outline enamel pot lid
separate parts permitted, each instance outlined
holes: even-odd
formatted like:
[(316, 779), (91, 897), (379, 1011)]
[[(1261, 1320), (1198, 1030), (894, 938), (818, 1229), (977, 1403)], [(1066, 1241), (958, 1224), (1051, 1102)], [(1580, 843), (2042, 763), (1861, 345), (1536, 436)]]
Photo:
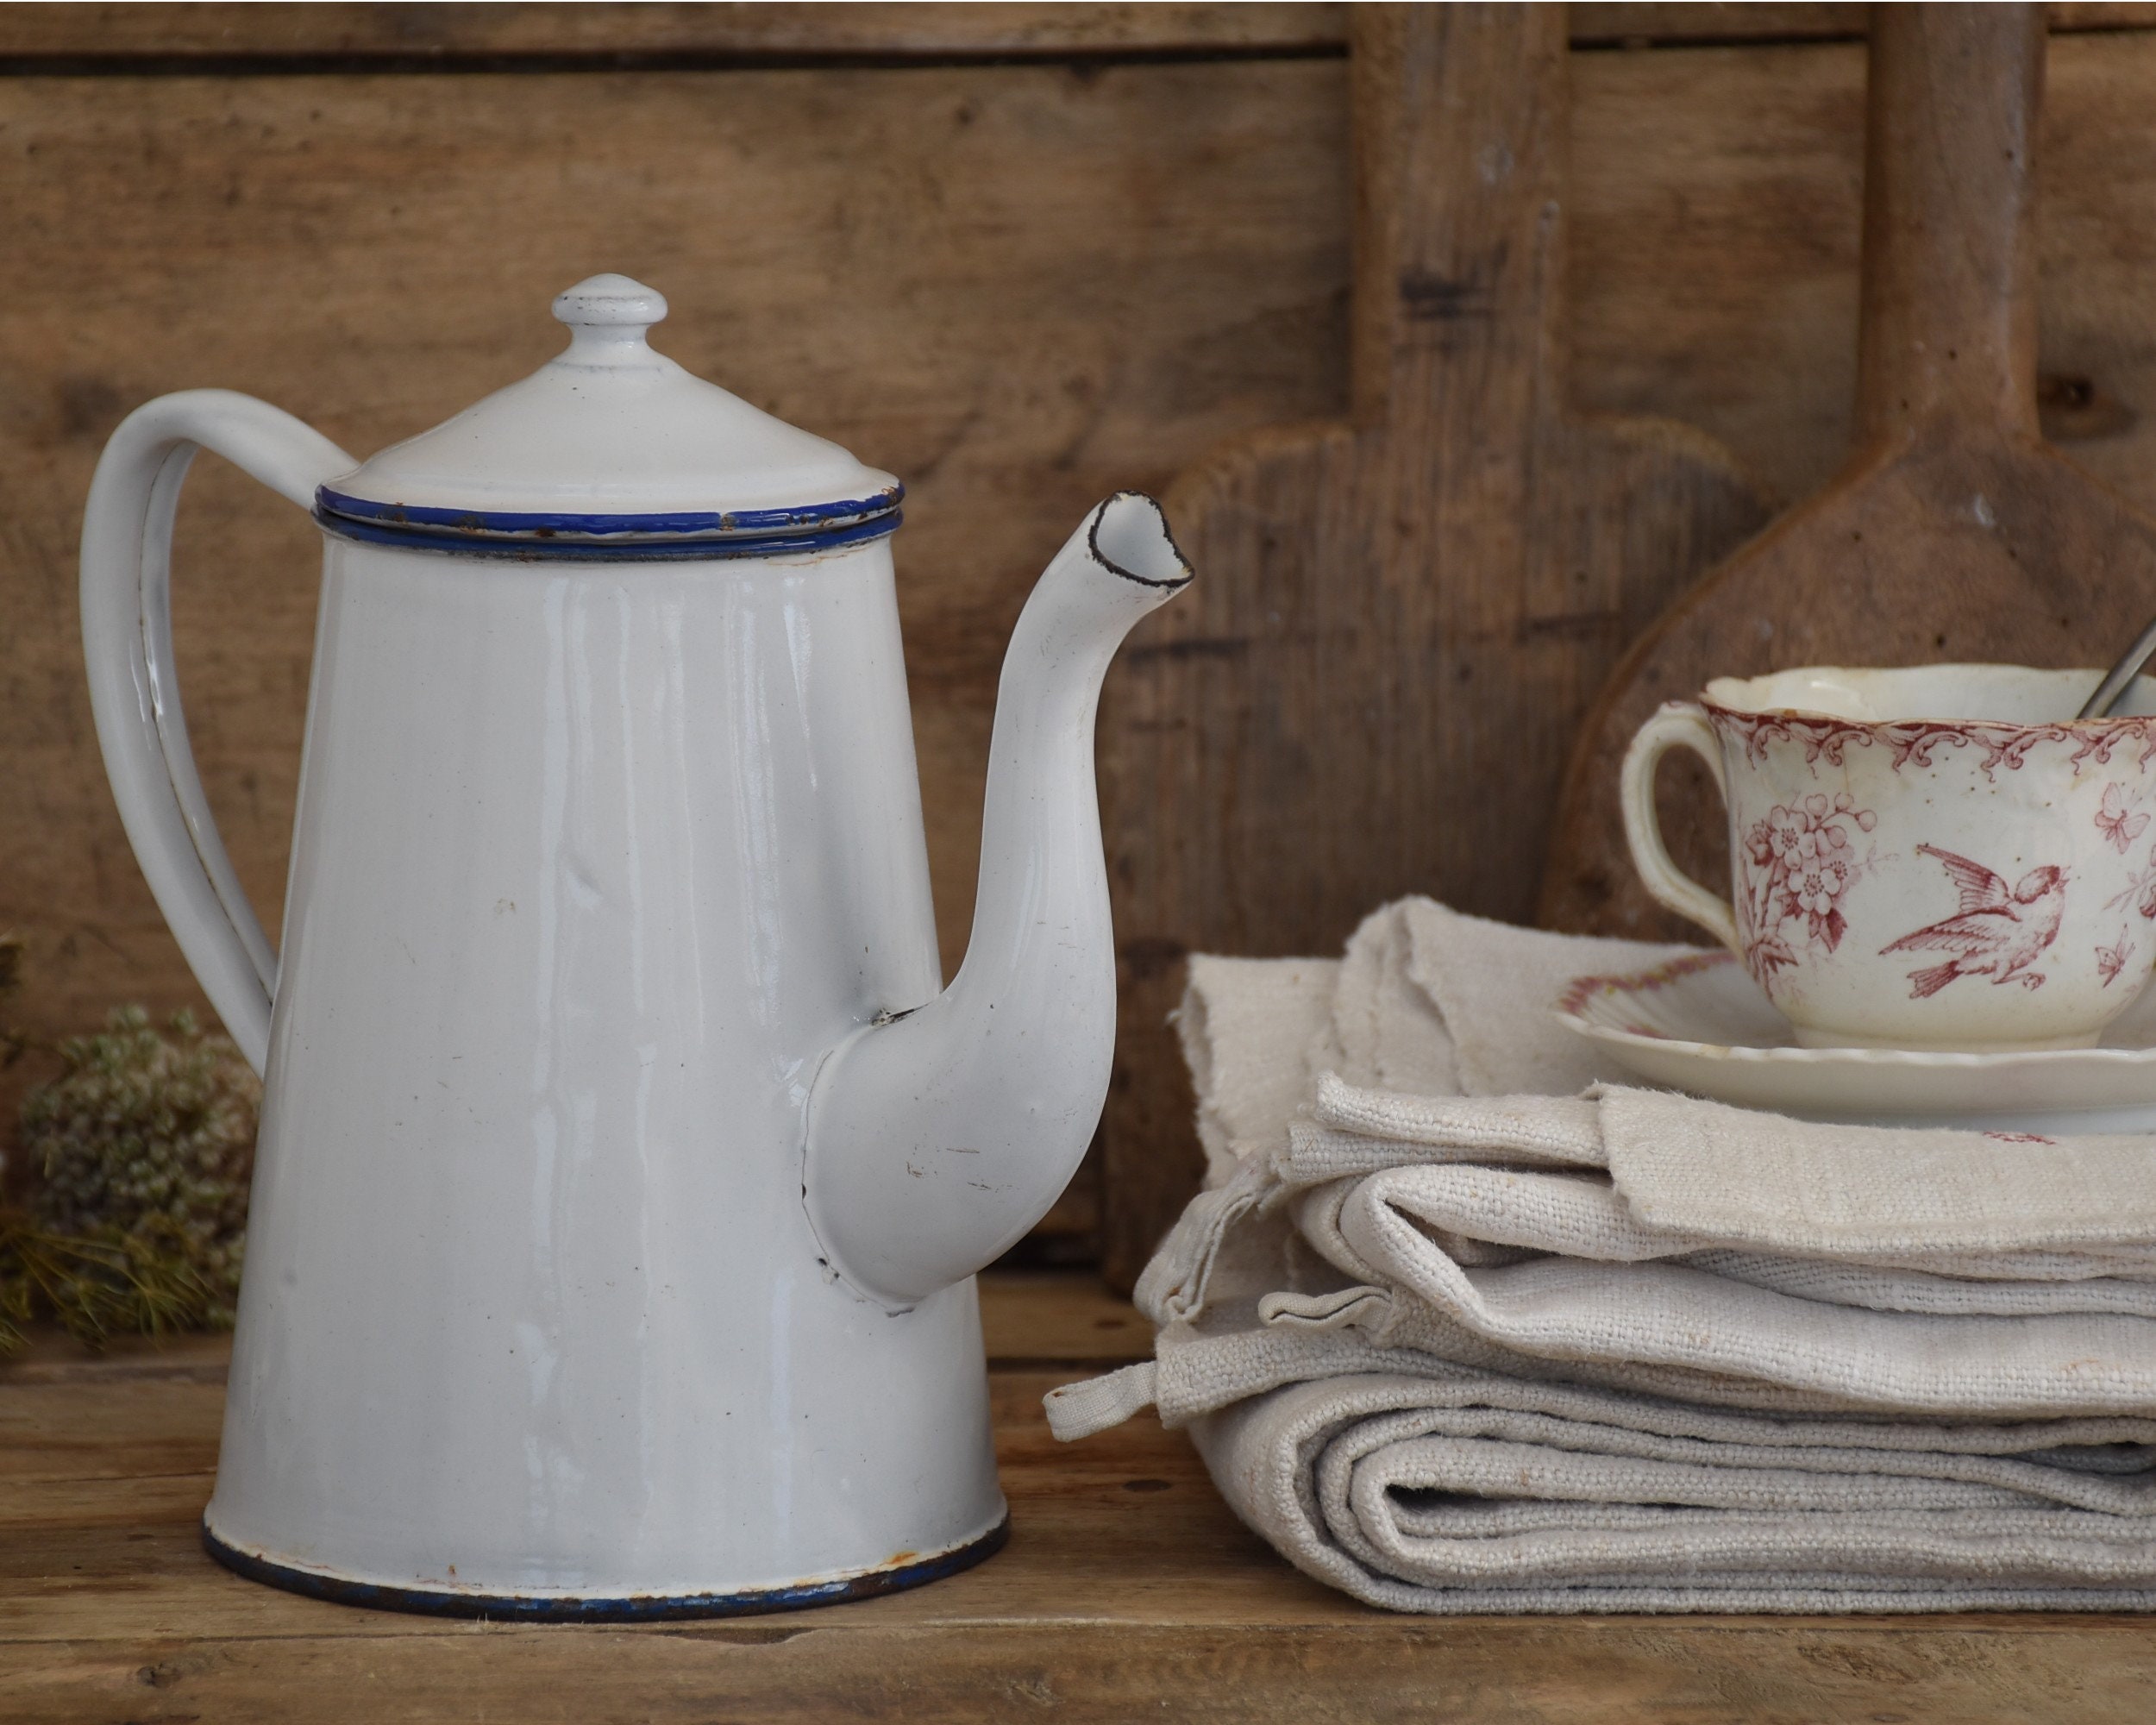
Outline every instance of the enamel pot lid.
[(572, 333), (568, 347), (550, 363), (425, 433), (393, 446), (317, 492), (317, 519), (326, 530), (355, 540), (481, 555), (592, 560), (770, 555), (830, 549), (884, 536), (899, 525), (902, 486), (892, 475), (864, 466), (841, 447), (795, 428), (693, 374), (649, 347), (645, 332), (667, 313), (663, 296), (624, 276), (601, 273), (560, 294), (552, 310)]

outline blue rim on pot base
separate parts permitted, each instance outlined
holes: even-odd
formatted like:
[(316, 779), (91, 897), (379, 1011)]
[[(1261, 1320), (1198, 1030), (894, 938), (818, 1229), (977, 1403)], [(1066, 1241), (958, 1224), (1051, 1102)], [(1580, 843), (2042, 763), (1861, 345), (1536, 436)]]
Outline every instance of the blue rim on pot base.
[(241, 1551), (220, 1540), (204, 1521), (200, 1537), (206, 1553), (245, 1579), (335, 1603), (423, 1615), (537, 1622), (633, 1622), (769, 1615), (854, 1601), (908, 1590), (964, 1571), (1000, 1552), (1009, 1540), (1008, 1515), (986, 1534), (947, 1552), (842, 1578), (728, 1593), (586, 1596), (500, 1595), (364, 1583), (284, 1565)]

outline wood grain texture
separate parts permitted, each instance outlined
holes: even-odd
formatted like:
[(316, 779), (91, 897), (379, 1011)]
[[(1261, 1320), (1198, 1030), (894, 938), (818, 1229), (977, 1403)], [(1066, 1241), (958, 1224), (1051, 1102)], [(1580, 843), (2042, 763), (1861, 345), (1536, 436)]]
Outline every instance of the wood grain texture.
[[(1346, 7), (1322, 3), (1021, 4), (585, 3), (164, 4), (21, 0), (0, 9), (0, 58), (134, 59), (159, 56), (263, 58), (340, 56), (414, 60), (532, 55), (693, 55), (805, 58), (1338, 52), (1346, 41)], [(1845, 3), (1620, 3), (1573, 5), (1569, 32), (1576, 46), (1645, 46), (1708, 41), (1858, 40), (1865, 34), (1865, 6)], [(2053, 28), (2066, 31), (2146, 27), (2156, 22), (2156, 5), (2096, 2), (2049, 7)]]
[[(1799, 496), (1833, 474), (1852, 436), (1865, 91), (1862, 49), (1836, 45), (1805, 48), (1573, 55), (1572, 398), (1583, 411), (1667, 414), (1715, 433), (1781, 497)], [(2083, 466), (2146, 509), (2156, 504), (2156, 455), (2147, 408), (2156, 401), (2156, 317), (2134, 285), (2156, 235), (2156, 138), (2143, 119), (2156, 85), (2156, 42), (2147, 37), (2054, 38), (2036, 216), (2040, 288), (2039, 406), (2045, 430)], [(1146, 1191), (1188, 1191), (1198, 1160), (1179, 1068), (1168, 1064), (1150, 1119), (1119, 1096)], [(1155, 1022), (1174, 1000), (1176, 943), (1125, 944), (1125, 983)], [(1465, 831), (1504, 833), (1543, 818), (1543, 809), (1498, 794), (1449, 811)], [(1170, 1208), (1156, 1196), (1141, 1227), (1118, 1230), (1131, 1256)], [(1482, 913), (1507, 914), (1507, 900), (1467, 900)], [(1343, 815), (1339, 830), (1359, 837), (1369, 824)], [(1158, 992), (1149, 1007), (1134, 990), (1150, 983)]]
[[(361, 453), (423, 429), (548, 358), (560, 337), (546, 308), (559, 286), (607, 265), (662, 285), (674, 308), (656, 343), (693, 369), (906, 476), (912, 494), (896, 555), (946, 967), (954, 969), (968, 933), (993, 681), (1010, 624), (1044, 563), (1094, 501), (1124, 485), (1157, 486), (1211, 442), (1284, 405), (1321, 411), (1334, 400), (1344, 229), (1305, 219), (1342, 198), (1338, 62), (1107, 69), (459, 78), (452, 102), (435, 78), (142, 79), (123, 102), (105, 79), (0, 79), (0, 180), (14, 230), (0, 276), (0, 920), (31, 942), (24, 1018), (42, 1036), (83, 1027), (128, 997), (162, 1010), (197, 998), (132, 860), (100, 772), (79, 667), (73, 564), (81, 500), (102, 439), (127, 407), (166, 390), (216, 382), (279, 402)], [(308, 522), (230, 470), (204, 461), (184, 502), (175, 589), (179, 662), (197, 756), (241, 877), (273, 930), (285, 872), (321, 553)]]
[[(1574, 55), (1571, 375), (1576, 401), (1595, 411), (1666, 414), (1710, 432), (1785, 501), (1817, 490), (1846, 461), (1854, 436), (1865, 78), (1861, 43)], [(2156, 34), (2053, 38), (2038, 164), (2039, 405), (2047, 437), (2071, 449), (2076, 461), (2146, 507), (2156, 505), (2156, 306), (2134, 285), (2156, 254), (2156, 135), (2145, 119), (2156, 92)]]
[[(678, 308), (661, 344), (907, 478), (915, 500), (896, 545), (946, 964), (966, 936), (995, 657), (1037, 566), (1094, 498), (1117, 484), (1160, 485), (1227, 435), (1337, 413), (1346, 402), (1346, 67), (1320, 61), (1271, 65), (440, 78), (0, 79), (0, 201), (15, 227), (0, 278), (0, 920), (33, 940), (24, 1019), (44, 1038), (87, 1028), (118, 1000), (201, 1004), (122, 838), (91, 737), (72, 596), (80, 504), (99, 442), (127, 407), (163, 389), (225, 382), (310, 415), (358, 449), (406, 435), (545, 358), (555, 334), (542, 303), (561, 282), (615, 262), (659, 273)], [(1671, 417), (1709, 431), (1784, 499), (1827, 480), (1852, 439), (1864, 92), (1863, 47), (1834, 42), (1573, 55), (1569, 379), (1582, 412)], [(2146, 507), (2156, 507), (2156, 34), (2055, 37), (2039, 166), (2040, 356), (2045, 430), (2081, 464)], [(209, 461), (191, 483), (180, 552), (181, 664), (198, 752), (243, 877), (274, 926), (287, 846), (319, 554), (304, 522)], [(39, 1066), (0, 1070), (0, 1117)], [(709, 221), (697, 184), (710, 183), (739, 229)], [(1462, 812), (1502, 831), (1514, 817), (1503, 804)], [(1173, 1155), (1190, 1130), (1181, 1115), (1162, 1125)]]
[[(1075, 1446), (1047, 1436), (1037, 1397), (1069, 1373), (1002, 1370), (991, 1378), (998, 1452), (1014, 1522), (1011, 1546), (977, 1570), (906, 1594), (797, 1615), (638, 1628), (520, 1627), (412, 1617), (315, 1603), (236, 1579), (202, 1554), (194, 1528), (210, 1486), (221, 1412), (222, 1344), (191, 1341), (169, 1358), (136, 1349), (100, 1364), (54, 1344), (30, 1365), (0, 1370), (0, 1722), (216, 1722), (221, 1725), (310, 1725), (310, 1722), (675, 1722), (900, 1719), (914, 1722), (1191, 1720), (1302, 1725), (1418, 1720), (1580, 1725), (1890, 1719), (1905, 1725), (2141, 1725), (2156, 1704), (2156, 1623), (2128, 1617), (1413, 1619), (1363, 1607), (1300, 1576), (1233, 1520), (1181, 1435), (1162, 1431), (1150, 1415)], [(1043, 1281), (1024, 1296), (1041, 1328), (1020, 1345), (1037, 1354), (1100, 1314), (1098, 1292), (1067, 1277), (1068, 1313)], [(990, 1333), (1010, 1321), (1002, 1283), (987, 1277), (982, 1290)]]
[[(1684, 932), (1684, 925), (1654, 905), (1632, 869), (1618, 812), (1618, 768), (1634, 731), (1663, 700), (1689, 696), (1708, 679), (1807, 664), (1896, 665), (1938, 661), (2103, 667), (2156, 611), (2156, 521), (2043, 443), (2038, 421), (2034, 151), (2046, 51), (2040, 16), (2033, 6), (1882, 8), (1876, 16), (1868, 119), (1858, 446), (1839, 475), (1688, 593), (1633, 646), (1585, 722), (1559, 809), (1540, 912), (1551, 926), (1641, 935)], [(1664, 819), (1679, 866), (1702, 882), (1727, 882), (1727, 819), (1698, 775), (1687, 775)]]
[(996, 1270), (983, 1276), (981, 1311), (985, 1348), (992, 1364), (1006, 1369), (1027, 1369), (1048, 1362), (1081, 1362), (1110, 1367), (1152, 1357), (1152, 1328), (1128, 1302), (1107, 1290), (1094, 1276), (1069, 1273)]
[(35, 1), (0, 9), (0, 56), (332, 56), (416, 58), (522, 55), (706, 54), (766, 57), (922, 56), (1336, 49), (1342, 32), (1338, 5), (1260, 0), (1256, 3), (912, 4), (699, 3), (427, 3), (82, 4)]
[(1581, 713), (1627, 643), (1683, 586), (1764, 521), (1766, 508), (1726, 455), (1699, 434), (1668, 423), (1580, 419), (1568, 406), (1564, 294), (1567, 60), (1561, 15), (1545, 8), (1359, 8), (1351, 55), (1357, 196), (1351, 357), (1353, 420), (1267, 436), (1224, 453), (1177, 482), (1168, 511), (1201, 579), (1175, 612), (1149, 621), (1121, 656), (1103, 699), (1100, 760), (1122, 975), (1117, 1063), (1105, 1128), (1105, 1258), (1110, 1279), (1127, 1287), (1196, 1185), (1188, 1083), (1166, 1018), (1181, 991), (1183, 953), (1332, 953), (1374, 906), (1417, 890), (1514, 919), (1530, 913), (1549, 807)]
[[(1615, 0), (1612, 3), (1570, 5), (1570, 35), (1575, 46), (1634, 47), (1682, 44), (1734, 43), (1766, 40), (1784, 43), (1862, 40), (1866, 34), (1869, 7), (1863, 3), (1743, 3), (1743, 0), (1676, 0), (1672, 4), (1656, 0)], [(2062, 33), (2146, 28), (2156, 23), (2156, 7), (2128, 0), (2070, 0), (2043, 8), (2050, 30)]]

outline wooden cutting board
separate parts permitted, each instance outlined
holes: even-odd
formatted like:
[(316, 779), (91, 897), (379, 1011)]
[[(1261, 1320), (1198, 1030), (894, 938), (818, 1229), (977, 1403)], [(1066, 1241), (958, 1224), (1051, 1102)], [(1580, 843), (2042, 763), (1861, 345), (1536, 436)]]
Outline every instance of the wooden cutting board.
[[(2046, 45), (2040, 7), (1960, 4), (1873, 8), (1866, 142), (1857, 450), (1836, 478), (1688, 592), (1629, 651), (1584, 724), (1558, 811), (1539, 915), (1549, 926), (1604, 932), (1700, 937), (1648, 900), (1629, 862), (1618, 805), (1618, 770), (1632, 734), (1663, 699), (1691, 696), (1708, 678), (1825, 662), (1875, 666), (1960, 661), (2069, 667), (2108, 665), (2156, 610), (2156, 523), (2042, 443), (2037, 423), (2034, 166)], [(1671, 762), (1661, 785), (1664, 827), (1678, 862), (1702, 881), (1727, 879), (1725, 818), (1699, 769)]]
[(1757, 494), (1712, 442), (1677, 424), (1575, 417), (1565, 404), (1563, 279), (1568, 91), (1563, 7), (1364, 5), (1350, 9), (1355, 176), (1351, 421), (1275, 430), (1230, 448), (1181, 480), (1167, 498), (1170, 523), (1200, 576), (1183, 601), (1150, 620), (1119, 659), (1103, 703), (1100, 756), (1122, 979), (1118, 1063), (1106, 1121), (1106, 1261), (1112, 1279), (1128, 1283), (1199, 1181), (1191, 1093), (1168, 1020), (1192, 950), (1255, 956), (1337, 953), (1362, 914), (1401, 893), (1426, 892), (1489, 915), (1530, 914), (1551, 806), (1579, 717), (1623, 648), (1675, 593), (1764, 519)]

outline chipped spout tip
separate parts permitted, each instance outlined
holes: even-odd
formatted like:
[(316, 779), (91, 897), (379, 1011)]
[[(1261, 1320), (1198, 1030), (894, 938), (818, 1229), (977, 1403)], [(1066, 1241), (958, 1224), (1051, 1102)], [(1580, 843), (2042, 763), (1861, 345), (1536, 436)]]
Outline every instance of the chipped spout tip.
[(1195, 572), (1175, 543), (1163, 506), (1150, 494), (1125, 490), (1110, 497), (1094, 510), (1087, 531), (1087, 548), (1093, 557), (1112, 574), (1149, 586), (1173, 590), (1190, 583)]

